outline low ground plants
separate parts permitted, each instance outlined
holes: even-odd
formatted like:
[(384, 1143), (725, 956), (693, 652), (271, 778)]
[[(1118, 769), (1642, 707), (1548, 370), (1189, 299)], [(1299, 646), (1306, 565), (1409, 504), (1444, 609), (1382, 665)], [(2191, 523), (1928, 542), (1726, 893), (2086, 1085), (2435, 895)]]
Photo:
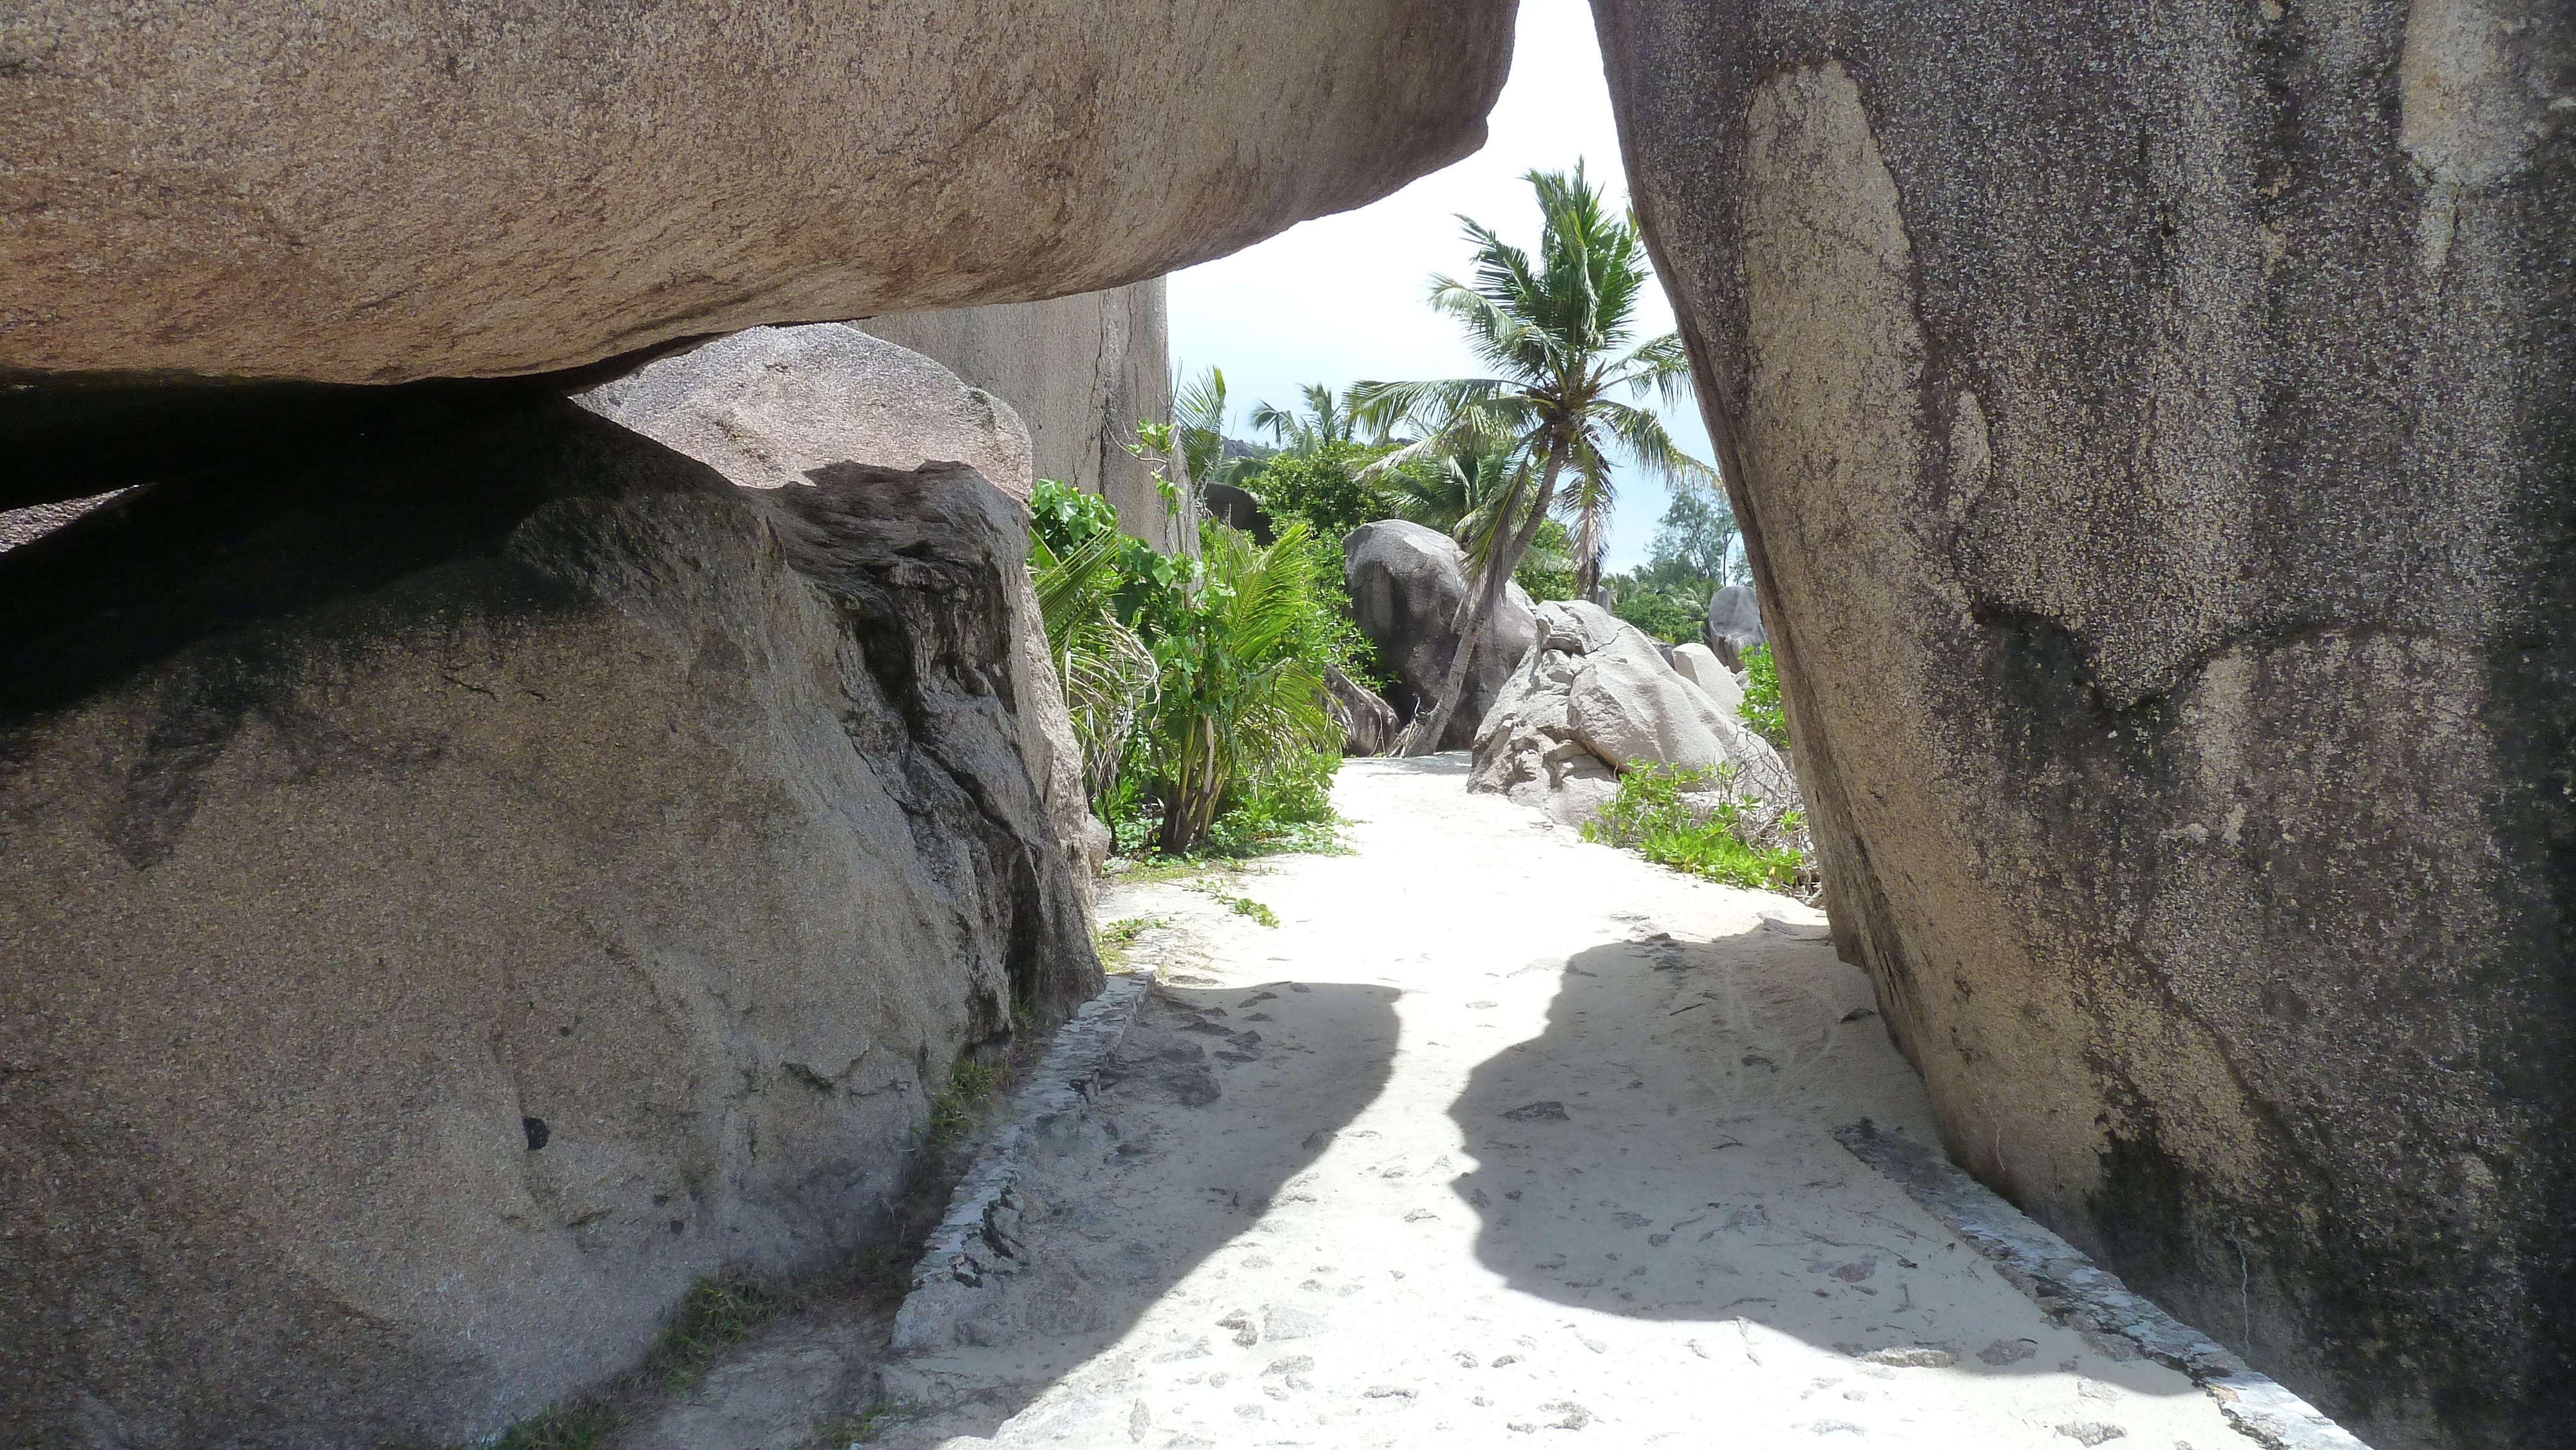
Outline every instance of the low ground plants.
[(971, 1132), (999, 1093), (1009, 1084), (1009, 1066), (1003, 1062), (959, 1057), (952, 1065), (947, 1083), (933, 1095), (928, 1108), (928, 1132), (934, 1145), (957, 1141)]
[(1725, 884), (1777, 892), (1812, 901), (1819, 889), (1812, 844), (1800, 810), (1771, 807), (1737, 785), (1731, 765), (1703, 771), (1643, 762), (1622, 775), (1617, 795), (1583, 831), (1584, 839), (1633, 849), (1650, 861)]
[(1248, 897), (1234, 895), (1212, 890), (1209, 894), (1218, 902), (1226, 906), (1236, 914), (1246, 916), (1267, 927), (1276, 927), (1280, 925), (1280, 920), (1274, 911), (1263, 903)]
[(1766, 643), (1742, 652), (1745, 680), (1744, 696), (1738, 712), (1741, 719), (1775, 747), (1785, 753), (1790, 749), (1777, 669), (1770, 646)]

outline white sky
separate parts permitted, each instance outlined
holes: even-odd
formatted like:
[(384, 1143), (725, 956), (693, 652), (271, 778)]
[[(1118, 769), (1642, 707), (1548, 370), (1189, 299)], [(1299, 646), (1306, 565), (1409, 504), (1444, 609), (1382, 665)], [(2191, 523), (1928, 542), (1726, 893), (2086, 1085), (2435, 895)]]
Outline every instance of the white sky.
[[(1303, 408), (1299, 385), (1323, 381), (1338, 390), (1357, 380), (1471, 376), (1482, 371), (1452, 322), (1425, 307), (1426, 278), (1436, 271), (1465, 279), (1471, 257), (1455, 216), (1471, 215), (1516, 244), (1534, 247), (1540, 227), (1525, 172), (1571, 168), (1579, 157), (1615, 202), (1625, 202), (1618, 138), (1586, 0), (1521, 0), (1512, 74), (1489, 120), (1489, 140), (1481, 151), (1365, 208), (1307, 222), (1239, 253), (1173, 274), (1168, 289), (1175, 376), (1185, 381), (1212, 363), (1224, 370), (1234, 411), (1228, 432), (1251, 438), (1245, 415), (1256, 401)], [(1663, 485), (1625, 468), (1612, 475), (1619, 495), (1610, 533), (1608, 568), (1616, 573), (1640, 562), (1667, 500)], [(1711, 458), (1697, 408), (1687, 403), (1665, 414), (1676, 441), (1695, 458)], [(1666, 298), (1654, 288), (1640, 307), (1639, 338), (1674, 327)]]

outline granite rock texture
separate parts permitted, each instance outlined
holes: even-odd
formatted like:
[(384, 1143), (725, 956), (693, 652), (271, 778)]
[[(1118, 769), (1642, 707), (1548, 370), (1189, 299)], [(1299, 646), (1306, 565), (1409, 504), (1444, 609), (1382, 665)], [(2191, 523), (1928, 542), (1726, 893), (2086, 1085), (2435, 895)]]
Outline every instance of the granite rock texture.
[[(1345, 578), (1357, 626), (1375, 645), (1396, 679), (1386, 699), (1408, 724), (1445, 679), (1461, 637), (1454, 626), (1467, 593), (1463, 551), (1447, 534), (1409, 521), (1387, 520), (1361, 526), (1344, 540)], [(1531, 602), (1517, 583), (1510, 583), (1480, 639), (1467, 673), (1463, 695), (1437, 748), (1447, 751), (1472, 747), (1481, 720), (1536, 637)]]
[(1714, 651), (1729, 670), (1742, 668), (1742, 652), (1767, 642), (1758, 595), (1750, 586), (1735, 584), (1718, 589), (1712, 594), (1703, 627), (1704, 647)]
[[(1028, 431), (1009, 404), (966, 384), (930, 359), (845, 324), (754, 328), (645, 368), (575, 399), (583, 406), (713, 468), (739, 487), (764, 491), (760, 500), (787, 529), (779, 510), (794, 510), (855, 467), (909, 471), (944, 463), (964, 465), (1011, 501), (995, 511), (1025, 535), (1025, 508), (1034, 484)], [(1030, 776), (1039, 785), (1087, 911), (1092, 883), (1112, 844), (1109, 832), (1089, 811), (1079, 745), (1047, 650), (1040, 606), (1027, 572), (1005, 569), (1008, 689), (1023, 727), (1018, 735)]]
[(932, 358), (969, 383), (1007, 401), (1029, 428), (1035, 473), (1106, 498), (1117, 510), (1123, 530), (1167, 552), (1196, 547), (1152, 482), (1152, 467), (1127, 450), (1140, 421), (1169, 422), (1172, 406), (1165, 281), (1160, 277), (1118, 288), (1043, 301), (877, 316), (859, 324), (872, 333)]
[(1664, 661), (1655, 640), (1587, 601), (1549, 601), (1535, 606), (1536, 639), (1498, 692), (1476, 735), (1469, 789), (1499, 793), (1574, 827), (1593, 821), (1616, 793), (1619, 775), (1641, 765), (1666, 765), (1700, 771), (1729, 768), (1742, 791), (1773, 805), (1794, 807), (1799, 797), (1788, 766), (1765, 740), (1718, 707), (1698, 685)]
[(1005, 1040), (1017, 1006), (1049, 1019), (1099, 989), (1083, 906), (1028, 762), (1008, 632), (1026, 525), (1010, 502), (968, 470), (843, 468), (813, 485), (759, 494), (559, 399), (371, 394), (372, 422), (179, 484), (138, 489), (0, 558), (0, 937), (0, 1314), (43, 1331), (0, 1337), (0, 1442), (290, 1447), (465, 1443), (636, 1359), (691, 1281), (726, 1266), (792, 1269), (872, 1241), (931, 1092), (955, 1056)]
[(147, 370), (368, 382), (557, 371), (684, 337), (747, 327), (1069, 295), (1132, 284), (1382, 195), (1474, 149), (1507, 67), (1513, 6), (1501, 0), (1322, 0), (1308, 4), (1159, 0), (1104, 13), (1074, 0), (816, 0), (566, 6), (543, 0), (399, 0), (357, 9), (268, 0), (213, 7), (158, 0), (110, 9), (76, 0), (34, 0), (0, 13), (0, 115), (10, 118), (0, 207), (0, 365), (54, 371)]
[(1926, 1076), (1950, 1151), (1985, 1182), (2382, 1448), (2576, 1445), (2564, 1397), (2576, 1378), (2576, 975), (2569, 957), (2576, 912), (2576, 674), (2576, 312), (2576, 15), (2554, 0), (2014, 5), (1984, 0), (1596, 0), (1637, 205), (1680, 316), (1761, 590), (1841, 951), (1873, 972), (1890, 1028)]

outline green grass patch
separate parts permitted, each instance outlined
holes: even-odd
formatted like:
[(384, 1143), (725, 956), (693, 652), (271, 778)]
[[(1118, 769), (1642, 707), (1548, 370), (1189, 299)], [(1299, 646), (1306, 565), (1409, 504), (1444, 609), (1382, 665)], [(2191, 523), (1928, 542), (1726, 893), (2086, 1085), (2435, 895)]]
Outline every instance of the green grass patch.
[(816, 1426), (812, 1443), (819, 1450), (844, 1450), (851, 1445), (873, 1443), (902, 1411), (897, 1403), (888, 1399), (878, 1399), (855, 1414), (839, 1416), (822, 1422)]
[(678, 1392), (696, 1384), (719, 1351), (747, 1336), (751, 1330), (787, 1306), (787, 1298), (774, 1283), (754, 1278), (704, 1278), (693, 1285), (658, 1336), (646, 1366), (666, 1391)]
[(1095, 948), (1105, 971), (1114, 974), (1129, 970), (1128, 959), (1135, 942), (1144, 931), (1170, 925), (1168, 918), (1149, 915), (1118, 919), (1104, 924), (1095, 930)]
[(1800, 811), (1771, 809), (1736, 786), (1731, 766), (1702, 772), (1648, 763), (1622, 774), (1618, 793), (1597, 820), (1582, 827), (1583, 839), (1633, 849), (1650, 861), (1725, 884), (1813, 899), (1818, 881), (1811, 842)]
[(953, 1063), (947, 1083), (931, 1097), (928, 1115), (929, 1134), (934, 1143), (951, 1143), (969, 1135), (1009, 1079), (1007, 1064), (961, 1057)]
[(616, 1425), (615, 1413), (602, 1405), (555, 1405), (508, 1427), (492, 1445), (492, 1450), (593, 1450)]

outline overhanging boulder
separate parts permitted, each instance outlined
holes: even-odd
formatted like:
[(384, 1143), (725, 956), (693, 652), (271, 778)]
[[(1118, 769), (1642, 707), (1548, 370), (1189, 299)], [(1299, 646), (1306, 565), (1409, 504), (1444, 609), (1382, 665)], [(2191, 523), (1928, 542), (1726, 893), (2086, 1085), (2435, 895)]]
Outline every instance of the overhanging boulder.
[(37, 0), (10, 8), (0, 72), (9, 157), (0, 197), (0, 366), (60, 371), (170, 371), (364, 382), (545, 372), (756, 324), (1037, 299), (1118, 287), (1235, 250), (1305, 219), (1363, 204), (1475, 149), (1507, 68), (1513, 7), (1498, 0), (1322, 0), (1297, 6), (1212, 0), (1129, 13), (1007, 0), (767, 0), (719, 9), (671, 0), (604, 6), (489, 0), (352, 9), (275, 0), (130, 11), (73, 0)]

